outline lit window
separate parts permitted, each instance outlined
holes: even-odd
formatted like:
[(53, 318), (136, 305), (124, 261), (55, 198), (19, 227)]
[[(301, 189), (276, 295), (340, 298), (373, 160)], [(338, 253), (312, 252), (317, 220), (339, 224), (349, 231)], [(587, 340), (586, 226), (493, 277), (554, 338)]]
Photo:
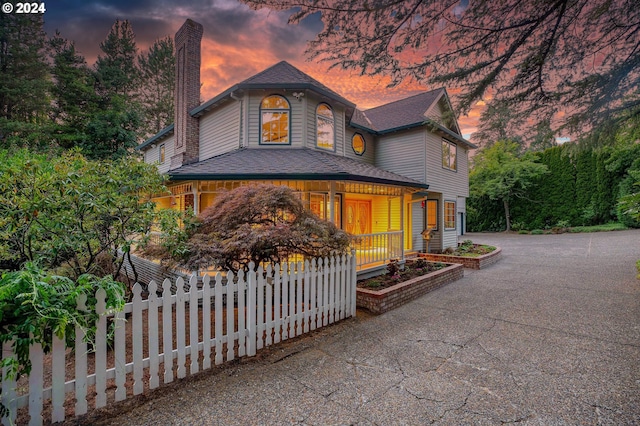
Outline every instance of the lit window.
[(438, 226), (437, 227), (438, 221), (437, 210), (438, 204), (437, 200), (426, 200), (427, 210), (427, 228), (430, 229), (437, 230)]
[(443, 168), (446, 168), (454, 171), (457, 170), (457, 165), (456, 161), (457, 155), (457, 146), (453, 143), (443, 139), (442, 142), (442, 164)]
[(317, 147), (333, 151), (335, 150), (335, 138), (334, 115), (330, 106), (323, 103), (318, 105), (316, 112), (317, 126)]
[(163, 164), (165, 161), (165, 144), (161, 144), (160, 146), (159, 144), (159, 163)]
[(353, 135), (352, 140), (352, 148), (355, 154), (360, 155), (362, 155), (365, 151), (366, 147), (366, 143), (364, 138), (361, 134), (357, 133)]
[(445, 229), (455, 229), (456, 225), (456, 203), (449, 201), (445, 201), (444, 205), (445, 209)]
[(284, 97), (276, 95), (265, 97), (261, 103), (261, 143), (270, 144), (290, 144), (289, 136), (290, 118), (290, 104)]

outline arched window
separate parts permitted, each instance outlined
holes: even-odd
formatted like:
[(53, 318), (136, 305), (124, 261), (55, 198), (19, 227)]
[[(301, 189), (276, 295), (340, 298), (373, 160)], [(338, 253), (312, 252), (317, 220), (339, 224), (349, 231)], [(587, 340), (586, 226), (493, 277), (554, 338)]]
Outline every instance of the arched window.
[(290, 105), (285, 97), (277, 95), (271, 95), (262, 100), (260, 109), (261, 129), (261, 138), (260, 143), (267, 144), (290, 144), (289, 134), (290, 124)]
[(357, 133), (355, 133), (352, 138), (352, 148), (355, 154), (360, 155), (361, 155), (365, 152), (366, 148), (366, 143), (364, 138), (361, 134)]
[(335, 123), (333, 111), (329, 105), (322, 103), (317, 106), (316, 112), (317, 128), (316, 126), (317, 136), (317, 147), (328, 150), (335, 151)]

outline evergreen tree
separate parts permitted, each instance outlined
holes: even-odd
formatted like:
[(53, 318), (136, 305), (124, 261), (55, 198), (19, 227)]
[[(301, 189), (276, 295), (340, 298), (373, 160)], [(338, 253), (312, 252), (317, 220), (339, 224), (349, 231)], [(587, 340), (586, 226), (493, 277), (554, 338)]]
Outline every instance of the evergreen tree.
[(596, 182), (595, 169), (596, 162), (595, 155), (591, 149), (581, 149), (576, 152), (574, 156), (574, 160), (576, 172), (576, 209), (578, 213), (579, 224), (584, 225), (594, 225), (596, 217), (594, 198), (593, 194), (597, 184)]
[(139, 74), (135, 64), (137, 52), (133, 30), (128, 21), (116, 21), (107, 37), (100, 45), (104, 55), (99, 56), (95, 66), (96, 85), (98, 98), (96, 110), (87, 124), (87, 138), (81, 145), (85, 154), (92, 159), (99, 159), (106, 158), (115, 159), (128, 155), (137, 144), (137, 138), (141, 123), (140, 107), (136, 99), (136, 90), (139, 83)]
[(133, 100), (139, 81), (139, 74), (135, 64), (137, 53), (137, 47), (135, 41), (135, 35), (132, 27), (128, 20), (122, 21), (116, 20), (105, 40), (99, 45), (104, 54), (99, 56), (96, 62), (96, 75), (98, 83), (99, 94), (106, 97), (116, 95), (121, 95), (128, 101)]
[(48, 126), (49, 98), (48, 94), (50, 86), (47, 62), (46, 64), (45, 37), (42, 14), (9, 14), (1, 13), (0, 18), (0, 146), (8, 146), (14, 144), (38, 146), (46, 146), (50, 143)]
[(94, 88), (94, 78), (83, 56), (76, 51), (75, 44), (61, 37), (58, 31), (49, 42), (52, 59), (51, 73), (53, 78), (52, 97), (52, 119), (56, 125), (55, 138), (60, 146), (67, 149), (82, 144), (86, 137), (85, 129), (93, 111), (95, 112), (97, 99)]
[(560, 221), (568, 221), (571, 223), (575, 222), (577, 214), (575, 210), (575, 183), (574, 168), (567, 152), (568, 150), (563, 146), (558, 146), (546, 150), (541, 153), (538, 160), (547, 167), (549, 172), (539, 183), (539, 190), (543, 203), (542, 212), (543, 226), (548, 227), (554, 226)]
[(174, 46), (172, 37), (165, 37), (154, 42), (147, 53), (141, 54), (138, 59), (141, 80), (140, 89), (140, 100), (142, 108), (144, 136), (148, 137), (155, 134), (174, 121), (175, 62)]

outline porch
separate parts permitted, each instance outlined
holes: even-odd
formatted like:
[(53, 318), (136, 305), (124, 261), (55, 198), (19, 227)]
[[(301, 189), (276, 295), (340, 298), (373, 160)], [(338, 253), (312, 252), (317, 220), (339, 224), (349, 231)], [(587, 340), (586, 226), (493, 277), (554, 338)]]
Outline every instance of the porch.
[(423, 210), (419, 205), (419, 199), (414, 195), (420, 188), (384, 184), (321, 180), (313, 181), (297, 180), (215, 181), (199, 180), (201, 181), (177, 182), (169, 186), (169, 193), (153, 198), (159, 207), (183, 210), (192, 210), (197, 214), (212, 205), (220, 192), (232, 190), (241, 186), (262, 183), (287, 186), (297, 192), (305, 207), (321, 218), (332, 223), (356, 237), (353, 247), (356, 252), (356, 266), (359, 276), (370, 274), (383, 267), (392, 259), (404, 260), (404, 252), (416, 249), (414, 240), (423, 228)]

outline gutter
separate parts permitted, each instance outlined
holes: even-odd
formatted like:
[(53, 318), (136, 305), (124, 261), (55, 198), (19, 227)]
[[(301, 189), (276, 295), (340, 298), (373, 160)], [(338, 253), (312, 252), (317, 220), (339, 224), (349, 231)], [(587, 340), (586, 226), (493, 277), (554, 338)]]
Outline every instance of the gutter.
[(284, 173), (262, 174), (243, 173), (235, 174), (219, 174), (193, 173), (173, 175), (169, 171), (168, 175), (172, 181), (205, 180), (327, 180), (332, 181), (347, 180), (359, 182), (383, 184), (424, 189), (428, 189), (429, 185), (427, 184), (396, 181), (382, 178), (354, 175), (347, 173), (317, 174), (301, 173)]

